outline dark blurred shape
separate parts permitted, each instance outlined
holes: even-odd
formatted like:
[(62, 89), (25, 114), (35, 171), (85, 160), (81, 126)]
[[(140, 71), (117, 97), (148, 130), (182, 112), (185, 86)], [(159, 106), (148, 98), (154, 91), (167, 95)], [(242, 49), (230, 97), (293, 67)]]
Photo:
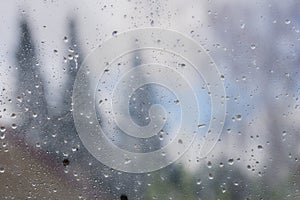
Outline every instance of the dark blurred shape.
[(125, 195), (121, 195), (120, 198), (120, 200), (128, 200), (128, 197)]
[(34, 144), (41, 141), (40, 135), (42, 126), (46, 122), (47, 110), (47, 103), (45, 98), (45, 94), (43, 82), (41, 76), (39, 61), (37, 57), (33, 41), (27, 20), (23, 19), (20, 23), (20, 36), (18, 49), (16, 53), (16, 60), (18, 77), (16, 98), (21, 114), (22, 125), (19, 128), (25, 136), (27, 142)]
[(68, 166), (70, 163), (71, 162), (67, 159), (65, 159), (64, 158), (63, 163), (64, 166)]

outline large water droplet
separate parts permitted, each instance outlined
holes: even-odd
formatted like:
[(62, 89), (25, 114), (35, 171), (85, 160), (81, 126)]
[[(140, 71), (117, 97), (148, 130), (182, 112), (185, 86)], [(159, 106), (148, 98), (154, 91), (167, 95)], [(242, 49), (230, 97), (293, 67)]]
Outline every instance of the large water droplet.
[(234, 163), (234, 159), (232, 158), (228, 160), (228, 164), (231, 165), (235, 164)]
[(292, 22), (288, 19), (286, 19), (285, 21), (285, 25), (286, 23), (287, 25), (291, 23)]
[(5, 133), (0, 133), (0, 138), (1, 140), (5, 139)]
[(235, 118), (239, 121), (243, 118), (242, 117), (240, 114), (238, 114), (234, 116), (236, 117)]
[(197, 179), (197, 183), (196, 181), (197, 185), (201, 185), (202, 181), (201, 179)]
[(211, 181), (212, 180), (214, 179), (213, 175), (214, 174), (210, 173), (209, 172), (208, 177)]

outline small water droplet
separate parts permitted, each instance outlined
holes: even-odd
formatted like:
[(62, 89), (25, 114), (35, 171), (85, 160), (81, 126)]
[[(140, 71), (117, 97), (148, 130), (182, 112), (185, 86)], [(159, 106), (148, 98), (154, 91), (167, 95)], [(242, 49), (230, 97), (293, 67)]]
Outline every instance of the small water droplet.
[(74, 57), (70, 54), (69, 53), (68, 58), (69, 60), (73, 60)]
[(116, 36), (118, 32), (117, 31), (113, 31), (112, 34), (112, 36)]
[(76, 147), (72, 147), (72, 151), (74, 152), (78, 150), (78, 148)]
[(159, 135), (159, 140), (161, 140), (161, 142), (164, 138), (162, 134)]
[(263, 149), (263, 146), (262, 145), (258, 145), (257, 148), (259, 149)]
[(287, 25), (291, 23), (292, 22), (288, 19), (286, 19), (285, 21), (285, 25), (286, 23)]
[(12, 129), (16, 129), (17, 127), (17, 126), (14, 122), (11, 126)]
[(223, 186), (222, 189), (222, 193), (226, 193), (226, 190)]
[(131, 163), (131, 159), (127, 158), (126, 157), (124, 164), (128, 164)]
[(104, 174), (103, 174), (105, 178), (108, 178), (109, 176), (110, 175), (106, 173)]
[(0, 167), (0, 173), (4, 173), (5, 171), (6, 170), (2, 167)]
[(252, 50), (256, 49), (256, 45), (255, 44), (251, 44), (251, 46), (250, 46)]
[(208, 161), (207, 163), (207, 167), (210, 168), (212, 167), (212, 165), (211, 161)]
[(64, 158), (63, 163), (64, 166), (68, 166), (70, 163), (71, 162), (67, 159), (65, 159)]
[(199, 123), (198, 128), (203, 128), (207, 125), (205, 124), (200, 124)]
[(16, 97), (17, 101), (22, 102), (22, 97), (20, 96), (18, 96)]
[(68, 40), (67, 36), (65, 36), (63, 40), (65, 40), (63, 41), (67, 43), (68, 41)]

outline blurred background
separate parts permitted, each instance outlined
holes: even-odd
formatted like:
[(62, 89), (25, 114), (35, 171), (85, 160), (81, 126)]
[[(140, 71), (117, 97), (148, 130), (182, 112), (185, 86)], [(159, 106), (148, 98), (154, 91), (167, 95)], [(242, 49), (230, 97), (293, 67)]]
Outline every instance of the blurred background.
[[(300, 199), (300, 117), (300, 26), (300, 2), (294, 0), (280, 1), (206, 0), (174, 1), (167, 0), (137, 1), (133, 0), (71, 1), (56, 0), (46, 1), (4, 1), (0, 2), (0, 180), (0, 199), (7, 199), (122, 199), (168, 199), (173, 200), (192, 199)], [(212, 57), (220, 72), (225, 86), (227, 111), (223, 131), (215, 148), (203, 159), (199, 159), (192, 149), (178, 161), (160, 170), (145, 174), (135, 174), (116, 171), (102, 164), (91, 155), (82, 144), (76, 131), (72, 114), (72, 92), (76, 74), (85, 57), (94, 49), (116, 34), (127, 30), (145, 27), (157, 27), (175, 30), (190, 37), (203, 46), (206, 52)], [(130, 106), (132, 118), (137, 124), (146, 125), (149, 121), (148, 114), (149, 105), (157, 101), (158, 93), (166, 92), (165, 98), (169, 98), (168, 92), (154, 87), (147, 87), (141, 92), (137, 92), (135, 100)], [(149, 143), (138, 142), (136, 149), (140, 151), (147, 151), (160, 148), (162, 139), (154, 139)], [(143, 54), (137, 52), (130, 58), (120, 59), (120, 63), (125, 62), (133, 67), (142, 62)], [(117, 145), (133, 147), (128, 139), (120, 136), (116, 140)], [(204, 98), (202, 106), (210, 105)], [(98, 111), (99, 118), (101, 122), (103, 112)], [(204, 114), (204, 121), (210, 117)], [(205, 122), (201, 127), (208, 128)]]

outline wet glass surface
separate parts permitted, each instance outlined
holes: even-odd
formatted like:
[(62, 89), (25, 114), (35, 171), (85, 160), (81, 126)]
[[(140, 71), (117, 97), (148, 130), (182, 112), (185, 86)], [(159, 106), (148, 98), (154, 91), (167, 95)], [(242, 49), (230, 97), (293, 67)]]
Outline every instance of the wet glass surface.
[(1, 1), (0, 7), (0, 199), (135, 199), (171, 199), (175, 200), (190, 199), (300, 199), (300, 124), (299, 82), (300, 64), (299, 1), (223, 1), (219, 0), (197, 1), (165, 1), (161, 0), (147, 1), (55, 1)]

